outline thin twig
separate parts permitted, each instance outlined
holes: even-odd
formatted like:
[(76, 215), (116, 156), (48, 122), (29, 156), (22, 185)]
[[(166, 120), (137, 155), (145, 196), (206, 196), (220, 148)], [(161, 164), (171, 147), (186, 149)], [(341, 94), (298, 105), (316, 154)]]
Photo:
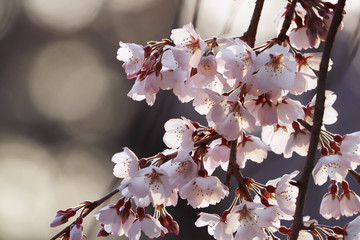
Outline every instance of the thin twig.
[[(89, 208), (88, 206), (82, 215), (82, 218), (84, 218), (104, 202), (120, 191), (118, 189), (114, 189), (114, 190), (110, 192), (101, 198), (89, 204)], [(50, 239), (50, 240), (54, 240), (60, 237), (65, 233), (69, 231), (70, 231), (70, 227), (77, 221), (74, 221), (65, 228), (59, 232), (54, 236), (51, 238)]]
[(293, 0), (290, 5), (288, 10), (285, 16), (283, 24), (279, 34), (277, 38), (279, 42), (283, 42), (285, 40), (286, 36), (286, 34), (291, 24), (293, 18), (294, 10), (296, 6), (296, 4), (298, 0)]
[(249, 190), (244, 181), (244, 178), (236, 161), (237, 144), (237, 140), (235, 140), (230, 142), (230, 152), (229, 163), (226, 176), (225, 185), (229, 187), (230, 185), (231, 176), (233, 176), (236, 180), (238, 182), (238, 186), (240, 191), (243, 195), (245, 199), (246, 200), (252, 202), (253, 200), (249, 191)]
[(243, 40), (248, 43), (249, 46), (253, 48), (255, 45), (257, 30), (261, 14), (264, 2), (264, 0), (257, 0), (255, 6), (251, 20), (248, 28), (241, 38)]
[(360, 174), (357, 172), (353, 170), (349, 170), (349, 172), (359, 185), (360, 185)]
[(298, 182), (299, 192), (296, 203), (296, 207), (292, 229), (290, 237), (290, 240), (295, 240), (298, 238), (299, 232), (303, 227), (303, 212), (306, 195), (308, 184), (309, 179), (313, 169), (315, 161), (315, 157), (317, 150), (317, 145), (319, 140), (319, 136), (323, 120), (325, 96), (326, 84), (329, 61), (331, 52), (337, 31), (340, 24), (342, 20), (342, 15), (344, 7), (346, 0), (339, 0), (334, 13), (333, 20), (330, 27), (326, 41), (320, 65), (320, 69), (318, 82), (317, 93), (314, 116), (314, 122), (312, 127), (310, 143), (307, 158), (301, 176)]

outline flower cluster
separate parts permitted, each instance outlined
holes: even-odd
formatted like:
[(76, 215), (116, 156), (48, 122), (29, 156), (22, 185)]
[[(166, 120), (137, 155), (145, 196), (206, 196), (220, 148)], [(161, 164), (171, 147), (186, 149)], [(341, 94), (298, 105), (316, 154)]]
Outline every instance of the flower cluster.
[[(334, 11), (335, 5), (321, 1), (301, 0), (296, 4), (289, 35), (284, 39), (276, 38), (259, 47), (253, 48), (240, 38), (216, 37), (204, 41), (191, 24), (172, 30), (170, 38), (143, 46), (137, 44), (120, 42), (117, 59), (123, 62), (123, 67), (129, 79), (136, 79), (127, 96), (137, 101), (145, 100), (149, 106), (154, 104), (159, 90), (172, 90), (181, 102), (191, 102), (195, 110), (206, 117), (207, 127), (184, 117), (169, 120), (164, 124), (165, 132), (163, 139), (167, 149), (153, 156), (140, 158), (128, 148), (114, 155), (112, 160), (115, 164), (113, 175), (122, 180), (116, 191), (122, 195), (116, 204), (107, 205), (92, 215), (102, 223), (97, 236), (119, 235), (138, 240), (142, 232), (151, 239), (170, 233), (179, 234), (179, 226), (166, 209), (177, 205), (179, 196), (194, 208), (202, 208), (217, 204), (229, 195), (230, 189), (213, 172), (219, 167), (227, 173), (227, 178), (233, 175), (239, 184), (232, 205), (220, 215), (202, 212), (195, 223), (197, 227), (207, 226), (209, 234), (215, 238), (224, 240), (277, 239), (276, 234), (290, 235), (292, 230), (282, 225), (284, 221), (293, 221), (299, 191), (297, 182), (293, 179), (300, 173), (296, 170), (263, 184), (241, 175), (241, 171), (249, 160), (260, 164), (266, 159), (269, 151), (291, 158), (294, 152), (302, 156), (307, 156), (314, 117), (316, 96), (305, 105), (291, 97), (314, 89), (317, 85), (317, 74), (322, 54), (318, 52), (301, 53), (297, 49), (315, 47), (326, 37)], [(356, 215), (360, 210), (359, 198), (345, 180), (347, 173), (355, 170), (360, 163), (360, 136), (358, 132), (342, 136), (325, 130), (325, 126), (337, 122), (337, 111), (332, 107), (337, 95), (327, 90), (323, 122), (318, 147), (322, 155), (313, 170), (315, 184), (322, 185), (330, 178), (329, 192), (325, 194), (319, 211), (325, 219)], [(312, 234), (329, 239), (359, 239), (358, 217), (343, 228), (322, 226), (315, 220), (303, 220), (304, 224), (301, 234), (304, 239), (313, 239)], [(93, 209), (93, 203), (86, 203), (78, 207), (59, 212), (51, 224), (52, 228), (64, 223), (80, 209), (86, 214)], [(85, 239), (82, 230), (82, 213), (79, 218), (62, 235), (71, 239)], [(277, 22), (282, 22), (283, 17), (290, 7), (290, 2), (279, 15)], [(343, 192), (339, 198), (337, 184), (341, 183)], [(254, 135), (261, 128), (261, 138)], [(154, 209), (153, 214), (148, 214), (149, 209)]]
[[(288, 35), (293, 45), (298, 49), (306, 49), (315, 47), (315, 48), (319, 47), (321, 41), (325, 41), (331, 23), (333, 18), (334, 12), (336, 5), (330, 2), (320, 1), (313, 1), (298, 1), (296, 4), (295, 10), (291, 26), (288, 31)], [(279, 13), (275, 19), (276, 27), (279, 32), (281, 29), (282, 23), (284, 18), (283, 17), (289, 9), (291, 3), (287, 3)], [(340, 31), (343, 27), (342, 23), (339, 27)]]

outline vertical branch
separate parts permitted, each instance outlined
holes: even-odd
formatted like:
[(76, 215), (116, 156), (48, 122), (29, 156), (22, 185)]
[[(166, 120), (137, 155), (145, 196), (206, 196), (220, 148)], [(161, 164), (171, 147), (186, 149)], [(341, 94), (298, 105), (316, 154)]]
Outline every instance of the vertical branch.
[(349, 170), (349, 172), (359, 185), (360, 185), (360, 174), (353, 170)]
[(241, 38), (246, 42), (247, 42), (249, 46), (253, 48), (255, 46), (255, 42), (256, 38), (257, 30), (261, 14), (263, 8), (264, 0), (257, 0), (255, 6), (251, 20), (248, 28)]
[[(229, 161), (226, 178), (225, 185), (230, 186), (231, 175), (235, 178), (238, 183), (239, 190), (244, 195), (245, 200), (253, 202), (253, 200), (244, 180), (244, 178), (240, 170), (240, 168), (236, 161), (237, 143), (239, 142), (237, 140), (231, 141), (231, 145)], [(255, 6), (251, 20), (248, 28), (241, 38), (243, 40), (248, 43), (249, 46), (253, 48), (255, 44), (257, 30), (261, 14), (263, 8), (264, 0), (257, 0)]]
[(294, 10), (296, 6), (296, 4), (298, 0), (293, 0), (290, 5), (288, 10), (285, 16), (283, 24), (279, 34), (277, 38), (279, 41), (280, 42), (284, 41), (286, 36), (286, 34), (291, 24), (293, 18)]
[(235, 141), (231, 141), (229, 163), (226, 178), (225, 185), (229, 186), (230, 184), (231, 176), (233, 176), (236, 180), (238, 182), (238, 186), (240, 191), (243, 195), (245, 199), (245, 200), (250, 201), (252, 202), (253, 200), (250, 193), (248, 188), (245, 183), (244, 178), (236, 161), (237, 145), (237, 140), (233, 140)]
[(312, 127), (310, 143), (307, 158), (303, 169), (302, 174), (297, 184), (299, 188), (299, 194), (297, 198), (296, 204), (296, 208), (294, 218), (293, 225), (290, 237), (290, 240), (295, 240), (298, 238), (299, 232), (303, 227), (303, 212), (306, 194), (309, 178), (312, 172), (314, 166), (315, 158), (320, 131), (322, 125), (324, 110), (325, 95), (327, 75), (330, 56), (333, 45), (338, 28), (342, 20), (342, 16), (346, 0), (339, 0), (337, 4), (331, 25), (329, 30), (324, 49), (320, 65), (320, 69), (318, 82), (316, 102), (315, 105), (314, 122)]

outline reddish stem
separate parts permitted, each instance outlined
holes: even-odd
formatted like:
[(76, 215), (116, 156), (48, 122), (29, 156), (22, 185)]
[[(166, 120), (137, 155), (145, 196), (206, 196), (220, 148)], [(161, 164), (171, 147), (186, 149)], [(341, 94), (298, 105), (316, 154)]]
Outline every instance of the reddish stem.
[(229, 163), (227, 171), (226, 179), (225, 183), (229, 188), (231, 177), (232, 176), (235, 178), (238, 183), (238, 186), (240, 191), (243, 195), (245, 199), (246, 200), (252, 202), (253, 200), (246, 184), (245, 183), (244, 178), (236, 161), (237, 144), (237, 140), (233, 140), (235, 141), (231, 141)]

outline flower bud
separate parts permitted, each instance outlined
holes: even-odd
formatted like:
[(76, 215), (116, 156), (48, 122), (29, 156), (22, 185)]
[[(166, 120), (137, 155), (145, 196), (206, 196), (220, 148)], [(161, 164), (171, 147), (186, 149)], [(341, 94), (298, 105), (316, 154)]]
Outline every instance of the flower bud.
[(50, 227), (56, 227), (62, 224), (67, 222), (69, 218), (75, 215), (76, 214), (76, 210), (72, 208), (70, 208), (64, 211), (62, 210), (58, 211), (55, 217), (50, 224)]

